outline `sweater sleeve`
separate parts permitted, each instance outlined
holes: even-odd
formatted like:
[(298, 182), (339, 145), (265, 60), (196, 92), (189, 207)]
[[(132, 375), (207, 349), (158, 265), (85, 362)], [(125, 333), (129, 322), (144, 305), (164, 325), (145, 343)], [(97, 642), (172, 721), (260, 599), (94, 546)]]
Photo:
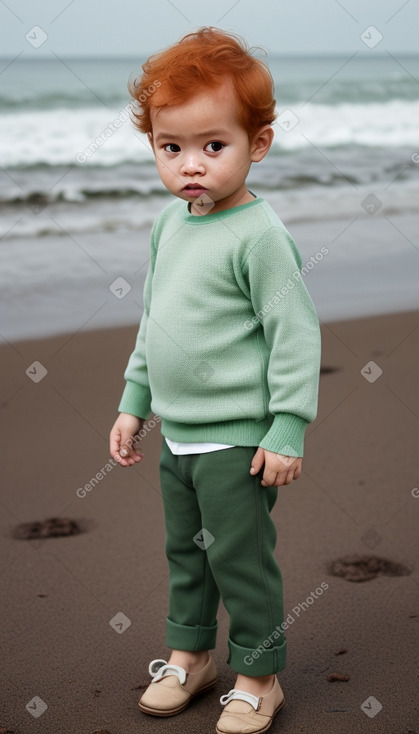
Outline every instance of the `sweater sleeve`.
[(152, 280), (154, 269), (156, 252), (154, 238), (154, 227), (153, 227), (150, 240), (150, 262), (143, 289), (143, 304), (144, 308), (136, 340), (135, 348), (129, 359), (124, 375), (126, 383), (118, 409), (120, 412), (129, 413), (145, 420), (151, 415), (151, 396), (146, 357), (146, 337), (152, 294)]
[(321, 339), (319, 322), (314, 305), (300, 273), (302, 258), (296, 244), (286, 228), (274, 226), (269, 228), (250, 252), (245, 262), (245, 272), (256, 322), (261, 353), (267, 355), (268, 408), (273, 417), (271, 427), (260, 442), (259, 446), (273, 452), (296, 457), (303, 457), (305, 431), (309, 422), (315, 421), (317, 413), (321, 350)]

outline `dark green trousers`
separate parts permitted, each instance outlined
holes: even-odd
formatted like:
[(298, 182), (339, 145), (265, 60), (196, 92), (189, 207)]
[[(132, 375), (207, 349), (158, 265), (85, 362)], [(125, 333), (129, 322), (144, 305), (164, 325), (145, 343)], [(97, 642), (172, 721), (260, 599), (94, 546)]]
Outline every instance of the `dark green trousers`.
[(249, 473), (252, 459), (257, 447), (237, 447), (201, 454), (173, 455), (163, 436), (159, 467), (166, 526), (166, 553), (170, 569), (169, 612), (166, 622), (166, 645), (171, 648), (190, 651), (212, 649), (216, 646), (217, 617), (220, 595), (229, 616), (228, 662), (233, 670), (248, 676), (272, 675), (286, 667), (286, 640), (282, 627), (284, 617), (283, 604), (282, 575), (274, 556), (277, 533), (270, 513), (276, 501), (278, 488), (261, 486), (263, 467), (255, 477)]

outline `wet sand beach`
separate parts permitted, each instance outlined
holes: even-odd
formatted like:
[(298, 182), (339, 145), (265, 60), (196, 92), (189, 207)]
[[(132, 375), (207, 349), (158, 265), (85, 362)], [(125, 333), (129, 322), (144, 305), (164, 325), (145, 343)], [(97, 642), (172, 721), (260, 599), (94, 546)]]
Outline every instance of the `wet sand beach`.
[[(109, 462), (108, 434), (116, 416), (126, 362), (135, 341), (136, 325), (6, 344), (0, 348), (3, 371), (2, 425), (1, 582), (2, 597), (0, 726), (17, 734), (84, 734), (104, 730), (112, 734), (213, 732), (221, 709), (218, 699), (234, 685), (234, 675), (227, 665), (228, 616), (220, 606), (218, 644), (214, 654), (219, 673), (217, 688), (176, 717), (164, 720), (143, 715), (136, 706), (141, 688), (149, 683), (148, 664), (154, 658), (167, 658), (169, 651), (164, 644), (164, 622), (167, 611), (168, 570), (164, 552), (164, 529), (158, 470), (161, 435), (157, 419), (142, 442), (145, 458), (139, 466), (124, 469)], [(286, 734), (305, 732), (405, 734), (419, 731), (415, 669), (418, 634), (417, 512), (419, 508), (417, 464), (419, 401), (417, 374), (419, 354), (419, 311), (322, 324), (322, 365), (318, 418), (307, 429), (302, 477), (280, 489), (273, 513), (278, 533), (276, 553), (283, 576), (288, 625), (288, 667), (278, 675), (287, 702), (270, 731)], [(355, 554), (383, 559), (375, 568), (386, 572), (361, 583), (330, 574), (330, 562)], [(65, 537), (13, 538), (16, 526), (49, 518), (72, 519), (82, 532)], [(348, 681), (326, 679), (332, 673), (350, 677)], [(396, 564), (404, 564), (411, 573), (403, 576)]]

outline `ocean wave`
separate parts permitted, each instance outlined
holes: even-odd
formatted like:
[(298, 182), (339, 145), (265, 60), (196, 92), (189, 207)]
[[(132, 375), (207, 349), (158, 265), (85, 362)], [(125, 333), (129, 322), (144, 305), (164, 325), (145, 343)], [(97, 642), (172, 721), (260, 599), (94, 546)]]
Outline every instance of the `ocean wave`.
[(10, 196), (0, 196), (0, 203), (12, 206), (17, 206), (26, 205), (29, 209), (37, 212), (45, 207), (55, 203), (82, 203), (91, 200), (102, 199), (113, 200), (135, 198), (147, 199), (156, 196), (167, 195), (167, 191), (163, 185), (149, 186), (139, 184), (137, 187), (124, 187), (123, 184), (118, 188), (109, 183), (108, 187), (105, 186), (89, 189), (69, 187), (57, 188), (49, 191), (32, 189), (26, 192), (13, 190)]
[[(419, 173), (418, 158), (409, 147), (399, 148), (370, 148), (362, 146), (336, 146), (327, 150), (311, 145), (303, 149), (293, 150), (275, 146), (264, 160), (251, 168), (247, 185), (268, 191), (311, 191), (315, 189), (338, 189), (350, 185), (354, 187), (368, 185), (375, 187), (388, 184), (395, 179), (399, 182), (417, 182)], [(121, 163), (111, 167), (34, 165), (29, 168), (16, 167), (8, 170), (8, 176), (0, 177), (0, 203), (18, 213), (20, 209), (38, 212), (48, 206), (55, 204), (70, 205), (74, 203), (87, 207), (104, 201), (111, 202), (145, 202), (166, 195), (167, 191), (159, 177), (154, 159), (139, 162)]]
[[(150, 228), (158, 214), (171, 199), (167, 192), (158, 195), (134, 199), (125, 197), (89, 199), (85, 203), (58, 201), (46, 204), (44, 199), (32, 197), (17, 212), (15, 207), (3, 206), (0, 249), (7, 240), (54, 235), (64, 238), (76, 238), (87, 233), (120, 232)], [(319, 185), (311, 186), (309, 193), (303, 189), (270, 190), (260, 182), (253, 180), (249, 188), (268, 201), (278, 213), (290, 223), (315, 222), (332, 219), (356, 219), (370, 216), (367, 206), (373, 195), (379, 217), (396, 214), (417, 213), (417, 204), (419, 192), (419, 182), (398, 180), (394, 185), (386, 183), (364, 184), (359, 186), (343, 185), (326, 189)]]
[[(127, 162), (139, 163), (153, 160), (153, 153), (145, 135), (136, 131), (124, 107), (111, 111), (95, 108), (80, 110), (63, 108), (51, 110), (21, 112), (11, 115), (3, 115), (0, 121), (0, 157), (3, 167), (12, 169), (46, 165), (55, 166), (59, 165), (85, 167), (93, 166), (112, 167)], [(286, 108), (278, 107), (278, 117), (274, 127), (275, 131), (274, 150), (281, 151), (304, 149), (311, 145), (326, 148), (357, 145), (388, 148), (400, 146), (412, 146), (413, 151), (418, 147), (417, 124), (419, 117), (419, 101), (394, 100), (384, 103), (356, 104), (347, 103), (334, 106), (309, 103)]]

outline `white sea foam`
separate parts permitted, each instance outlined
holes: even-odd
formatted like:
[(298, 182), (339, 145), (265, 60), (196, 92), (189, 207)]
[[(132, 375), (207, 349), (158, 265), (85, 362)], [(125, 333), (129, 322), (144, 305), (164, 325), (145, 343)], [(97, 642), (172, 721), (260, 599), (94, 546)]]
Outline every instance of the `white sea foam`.
[[(279, 117), (275, 125), (276, 135), (276, 144), (285, 149), (293, 150), (314, 144), (323, 147), (329, 147), (355, 145), (388, 147), (411, 146), (415, 151), (419, 144), (418, 128), (419, 110), (419, 101), (390, 100), (384, 103), (357, 104), (347, 103), (336, 105), (315, 105), (309, 103), (301, 107), (295, 106), (291, 111), (298, 119), (294, 127), (287, 132), (286, 122), (289, 117), (295, 123), (292, 113), (279, 109)], [(281, 126), (283, 118), (286, 125)]]
[[(120, 118), (123, 108), (111, 112), (101, 108), (69, 109), (62, 108), (40, 111), (16, 112), (4, 114), (0, 120), (0, 159), (3, 167), (9, 168), (43, 165), (75, 165), (112, 167), (124, 162), (143, 162), (153, 158), (146, 136), (136, 131), (131, 121), (127, 119), (115, 128), (115, 121)], [(383, 103), (359, 104), (348, 103), (333, 105), (307, 103), (302, 106), (296, 105), (289, 111), (278, 107), (279, 119), (275, 125), (275, 147), (286, 150), (298, 150), (313, 145), (323, 147), (358, 145), (387, 147), (410, 146), (415, 151), (419, 144), (417, 121), (419, 117), (419, 101), (392, 100)], [(298, 118), (297, 124), (290, 131), (280, 123), (292, 114)]]

